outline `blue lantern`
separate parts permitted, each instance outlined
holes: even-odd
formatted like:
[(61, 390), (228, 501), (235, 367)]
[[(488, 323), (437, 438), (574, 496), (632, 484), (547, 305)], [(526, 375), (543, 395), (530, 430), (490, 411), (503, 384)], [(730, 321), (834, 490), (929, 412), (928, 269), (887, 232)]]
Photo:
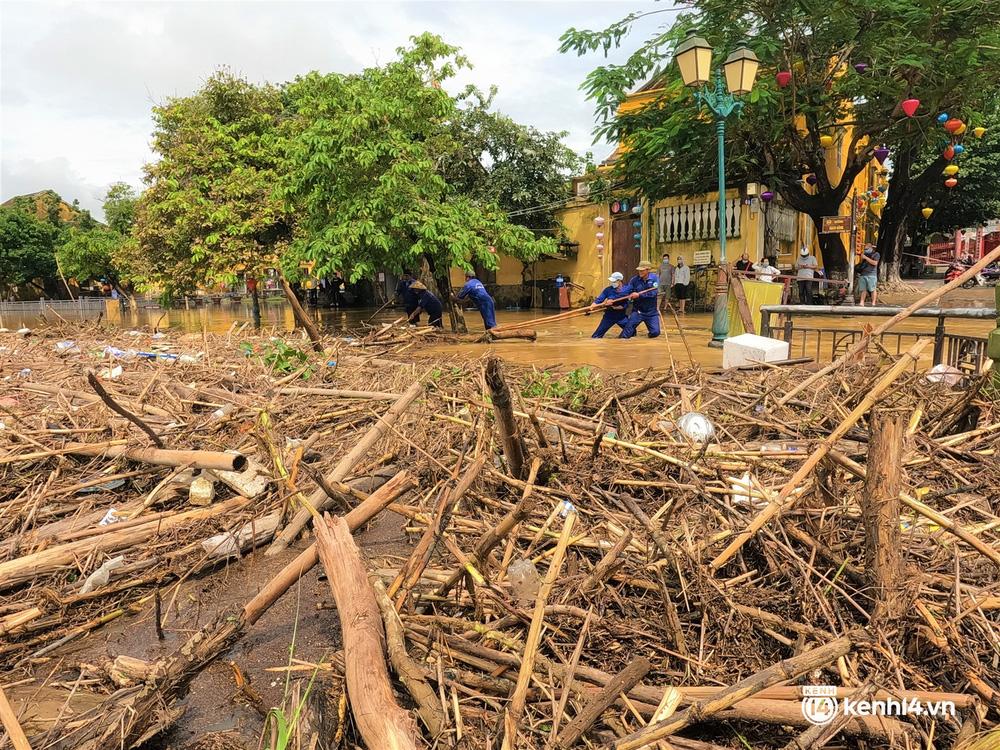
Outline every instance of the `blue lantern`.
[(641, 221), (637, 221), (639, 220), (633, 222), (633, 226), (637, 228), (640, 228), (641, 226)]
[(956, 144), (954, 147), (954, 151), (956, 155), (962, 154), (965, 151), (964, 146), (960, 144)]
[(942, 125), (950, 119), (949, 113), (943, 112), (937, 116), (937, 121)]
[(641, 238), (641, 234), (637, 232), (638, 233), (634, 233), (633, 238), (636, 240), (640, 240)]
[(621, 211), (625, 212), (629, 210), (629, 205), (628, 200), (624, 199), (620, 201)]
[(632, 208), (632, 213), (637, 215), (642, 213), (642, 207), (639, 203)]

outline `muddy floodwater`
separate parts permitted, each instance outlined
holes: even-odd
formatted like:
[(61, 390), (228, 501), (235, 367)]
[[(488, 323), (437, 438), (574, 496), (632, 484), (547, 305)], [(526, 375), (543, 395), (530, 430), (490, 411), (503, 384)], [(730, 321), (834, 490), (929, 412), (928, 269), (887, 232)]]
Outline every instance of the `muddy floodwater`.
[[(493, 350), (510, 360), (542, 367), (564, 367), (593, 366), (609, 371), (624, 371), (665, 366), (672, 355), (677, 362), (687, 362), (687, 349), (682, 338), (686, 338), (693, 359), (705, 366), (721, 366), (721, 350), (708, 347), (712, 318), (711, 313), (699, 312), (681, 316), (680, 330), (669, 315), (664, 318), (665, 335), (655, 339), (646, 338), (644, 326), (636, 338), (629, 340), (615, 338), (618, 328), (613, 329), (605, 339), (592, 339), (591, 335), (600, 318), (599, 314), (548, 324), (539, 328), (536, 342), (509, 340), (490, 345), (463, 343), (422, 347), (418, 354), (437, 358), (460, 358), (477, 357)], [(225, 303), (195, 308), (171, 310), (146, 309), (109, 316), (108, 321), (124, 327), (157, 327), (161, 330), (224, 332), (251, 319), (249, 303)], [(372, 309), (314, 310), (309, 311), (329, 333), (351, 334), (365, 329), (366, 324), (376, 325), (398, 319), (400, 311), (391, 307), (379, 313)], [(847, 315), (795, 316), (795, 328), (859, 330), (866, 325), (876, 326), (884, 318), (859, 318)], [(279, 335), (294, 329), (292, 311), (282, 300), (269, 300), (262, 304), (262, 324)], [(950, 292), (939, 304), (944, 307), (994, 307), (994, 289), (985, 288)], [(996, 325), (992, 319), (977, 320), (949, 319), (946, 328), (948, 333), (985, 338)], [(906, 305), (942, 282), (928, 281), (916, 286), (919, 291), (881, 296), (880, 301), (890, 305)], [(553, 314), (551, 310), (519, 311), (497, 310), (499, 324), (525, 321)], [(896, 326), (898, 331), (933, 332), (935, 319), (912, 318)], [(39, 319), (6, 315), (3, 322), (8, 327), (33, 326), (39, 324)], [(465, 315), (471, 332), (483, 331), (482, 320), (476, 311), (468, 310)], [(803, 353), (793, 346), (792, 356), (816, 356), (815, 345), (809, 345)], [(825, 345), (818, 359), (830, 359), (830, 345)]]

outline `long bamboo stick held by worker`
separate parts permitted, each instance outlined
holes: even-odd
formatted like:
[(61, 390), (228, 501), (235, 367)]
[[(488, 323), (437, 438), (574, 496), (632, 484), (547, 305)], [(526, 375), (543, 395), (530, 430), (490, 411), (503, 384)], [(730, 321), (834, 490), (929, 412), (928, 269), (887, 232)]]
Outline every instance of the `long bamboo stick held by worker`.
[(602, 309), (600, 307), (594, 308), (589, 306), (551, 315), (520, 322), (497, 326), (490, 330), (503, 332), (508, 331), (517, 330), (522, 328), (543, 326), (549, 323), (557, 322), (582, 316), (596, 311)]
[(992, 251), (984, 256), (976, 263), (950, 282), (930, 292), (875, 328), (866, 336), (861, 336), (859, 340), (845, 351), (841, 356), (794, 387), (777, 400), (777, 405), (783, 405), (822, 378), (850, 361), (859, 353), (866, 349), (870, 341), (910, 316), (917, 310), (936, 300), (948, 292), (959, 287), (967, 280), (974, 277), (977, 273), (995, 260), (1000, 259), (1000, 245)]
[(717, 571), (727, 562), (773, 517), (783, 509), (784, 504), (794, 491), (836, 444), (861, 418), (906, 369), (918, 360), (920, 352), (930, 343), (931, 339), (921, 338), (916, 341), (879, 380), (861, 401), (802, 464), (798, 470), (782, 487), (777, 497), (766, 506), (751, 522), (710, 564), (712, 570)]

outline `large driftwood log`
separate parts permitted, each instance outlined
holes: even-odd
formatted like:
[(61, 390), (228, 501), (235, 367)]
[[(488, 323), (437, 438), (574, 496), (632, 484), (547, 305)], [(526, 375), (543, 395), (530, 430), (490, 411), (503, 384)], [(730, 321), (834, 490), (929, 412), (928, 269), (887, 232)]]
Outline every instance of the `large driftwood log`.
[[(358, 463), (385, 434), (423, 391), (423, 384), (419, 379), (399, 397), (377, 423), (371, 427), (352, 449), (323, 479), (329, 484), (334, 485), (343, 481)], [(306, 526), (313, 510), (318, 513), (330, 507), (332, 500), (321, 486), (307, 499), (310, 507), (300, 508), (292, 519), (276, 538), (265, 554), (271, 556), (278, 554), (288, 546)]]
[(485, 375), (486, 381), (491, 393), (494, 410), (505, 456), (511, 473), (517, 479), (525, 479), (527, 464), (527, 450), (515, 421), (510, 390), (504, 378), (500, 360), (491, 356), (486, 362)]
[(417, 748), (424, 746), (411, 715), (396, 703), (386, 665), (385, 640), (380, 613), (359, 550), (344, 519), (328, 517), (314, 524), (320, 558), (327, 575), (340, 619), (345, 657), (346, 684), (352, 712), (364, 742), (372, 750)]

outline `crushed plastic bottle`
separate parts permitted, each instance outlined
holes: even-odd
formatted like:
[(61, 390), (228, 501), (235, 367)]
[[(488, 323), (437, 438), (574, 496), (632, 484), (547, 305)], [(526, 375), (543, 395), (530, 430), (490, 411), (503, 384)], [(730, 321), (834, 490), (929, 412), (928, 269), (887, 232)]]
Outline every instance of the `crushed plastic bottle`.
[(211, 504), (215, 495), (215, 485), (213, 481), (203, 476), (199, 476), (192, 481), (189, 491), (189, 500), (190, 504), (198, 506), (206, 506)]
[(711, 421), (703, 414), (699, 412), (688, 412), (681, 417), (677, 423), (678, 427), (683, 434), (693, 441), (699, 443), (707, 443), (715, 434), (715, 428)]
[(106, 561), (85, 580), (78, 594), (87, 594), (108, 584), (110, 577), (110, 573), (124, 565), (124, 556), (117, 556)]
[(533, 562), (527, 559), (521, 558), (512, 563), (508, 569), (508, 579), (513, 597), (521, 604), (533, 603), (537, 595), (541, 582), (541, 578)]
[(75, 341), (67, 340), (60, 341), (55, 344), (55, 352), (62, 354), (78, 354), (82, 352)]
[(570, 513), (575, 513), (576, 509), (572, 502), (568, 500), (563, 500), (560, 505), (559, 516), (564, 519), (567, 518)]

